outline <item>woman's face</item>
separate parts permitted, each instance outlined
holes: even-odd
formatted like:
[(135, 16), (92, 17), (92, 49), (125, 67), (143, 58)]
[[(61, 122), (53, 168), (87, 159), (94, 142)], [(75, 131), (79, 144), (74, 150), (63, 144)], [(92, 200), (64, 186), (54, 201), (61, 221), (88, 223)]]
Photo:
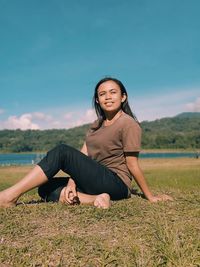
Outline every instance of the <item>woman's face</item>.
[(107, 113), (114, 113), (118, 112), (121, 108), (121, 104), (126, 100), (126, 95), (122, 95), (121, 92), (121, 90), (118, 84), (111, 80), (112, 81), (107, 81), (101, 84), (98, 89), (97, 93), (98, 97), (96, 100), (99, 104), (104, 112)]

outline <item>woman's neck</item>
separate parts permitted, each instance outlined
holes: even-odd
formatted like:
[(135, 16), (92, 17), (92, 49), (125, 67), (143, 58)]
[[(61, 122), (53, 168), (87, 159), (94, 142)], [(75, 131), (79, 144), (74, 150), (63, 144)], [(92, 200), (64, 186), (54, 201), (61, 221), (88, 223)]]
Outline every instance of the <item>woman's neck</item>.
[(104, 121), (104, 126), (106, 126), (110, 125), (120, 117), (123, 111), (121, 109), (115, 113), (110, 114), (106, 114), (105, 113), (106, 117)]

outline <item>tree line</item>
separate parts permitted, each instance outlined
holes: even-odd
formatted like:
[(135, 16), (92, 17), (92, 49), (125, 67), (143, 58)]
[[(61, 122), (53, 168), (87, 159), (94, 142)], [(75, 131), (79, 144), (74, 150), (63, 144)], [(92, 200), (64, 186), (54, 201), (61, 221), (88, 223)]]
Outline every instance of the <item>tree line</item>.
[[(165, 118), (153, 121), (142, 121), (141, 126), (143, 131), (142, 142), (142, 149), (200, 149), (200, 112), (192, 116), (191, 113), (187, 116), (185, 113), (171, 118)], [(80, 149), (83, 143), (87, 131), (91, 125), (87, 124), (82, 126), (69, 129), (34, 130), (27, 130), (23, 131), (19, 129), (15, 130), (0, 130), (0, 152), (37, 152), (35, 151), (45, 152), (57, 145), (62, 143), (70, 145), (78, 149)]]

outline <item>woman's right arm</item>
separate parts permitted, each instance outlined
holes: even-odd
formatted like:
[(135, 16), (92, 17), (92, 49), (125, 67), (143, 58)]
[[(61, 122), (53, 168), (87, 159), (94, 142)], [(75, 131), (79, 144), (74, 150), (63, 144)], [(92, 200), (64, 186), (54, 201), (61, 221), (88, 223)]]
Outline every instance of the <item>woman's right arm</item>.
[(88, 156), (87, 145), (86, 147), (86, 143), (85, 141), (80, 151), (84, 154)]
[(131, 153), (129, 153), (129, 156), (126, 156), (126, 163), (129, 170), (134, 178), (134, 179), (144, 194), (146, 198), (147, 199), (151, 202), (173, 200), (173, 198), (172, 197), (165, 194), (157, 195), (153, 195), (150, 190), (147, 184), (146, 180), (142, 171), (138, 163), (138, 155), (131, 155)]

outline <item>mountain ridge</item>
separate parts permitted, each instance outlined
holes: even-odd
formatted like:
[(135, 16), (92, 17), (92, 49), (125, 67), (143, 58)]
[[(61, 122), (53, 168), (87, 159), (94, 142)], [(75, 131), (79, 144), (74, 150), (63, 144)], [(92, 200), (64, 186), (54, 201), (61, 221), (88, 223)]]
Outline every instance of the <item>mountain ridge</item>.
[[(142, 139), (142, 149), (200, 149), (200, 112), (194, 112), (192, 113), (181, 113), (173, 117), (169, 117), (153, 120), (155, 121), (142, 121), (140, 124), (143, 132)], [(0, 130), (0, 152), (24, 152), (47, 151), (59, 144), (64, 143), (72, 146), (78, 149), (80, 149), (84, 141), (87, 132), (91, 124), (85, 124), (69, 129), (60, 129), (38, 130), (27, 130), (23, 131), (19, 129), (15, 130)]]
[(195, 118), (193, 117), (197, 118), (196, 117), (200, 118), (200, 112), (183, 112), (181, 113), (176, 115), (175, 117), (188, 118)]

